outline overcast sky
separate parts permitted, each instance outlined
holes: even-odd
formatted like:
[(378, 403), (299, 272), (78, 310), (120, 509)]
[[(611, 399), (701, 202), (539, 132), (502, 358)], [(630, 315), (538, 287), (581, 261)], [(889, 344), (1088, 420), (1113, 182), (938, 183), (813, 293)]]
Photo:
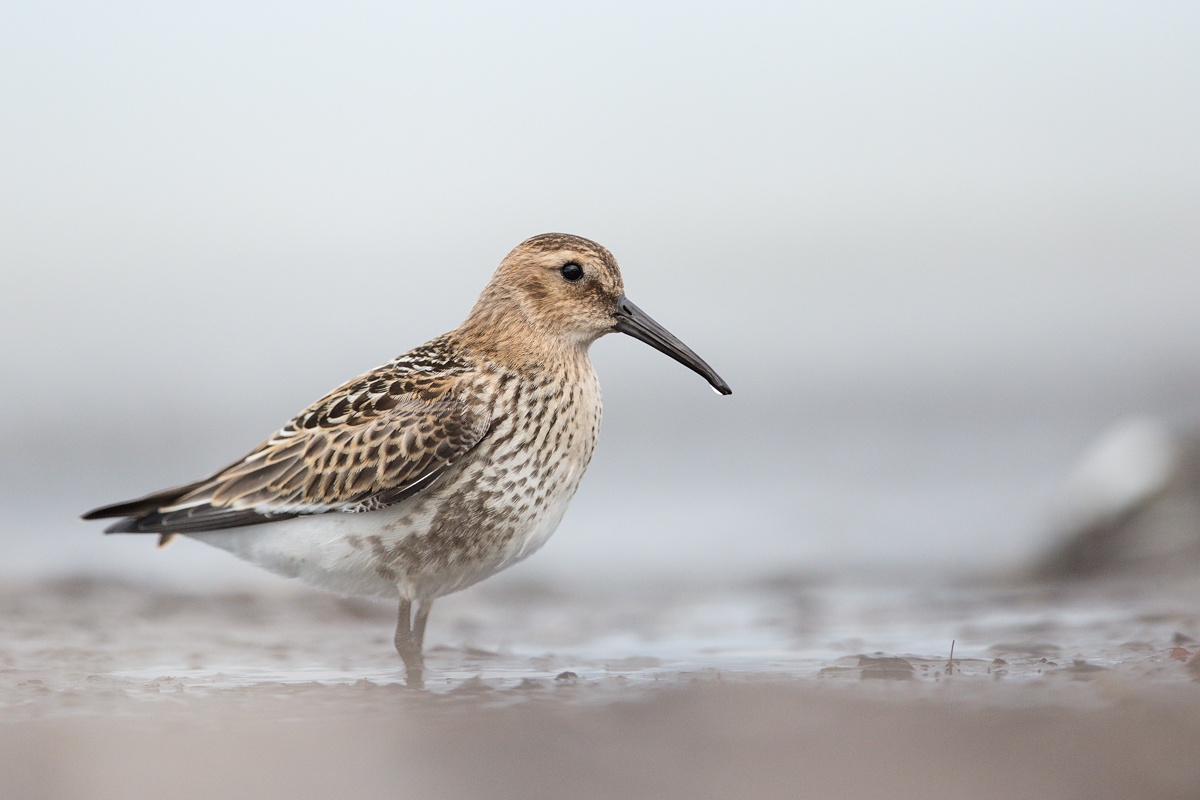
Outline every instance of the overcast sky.
[[(694, 375), (630, 340), (596, 345), (608, 401), (634, 409), (650, 393), (670, 398), (670, 413), (737, 428), (737, 416), (790, 407), (789, 398), (905, 384), (934, 396), (959, 382), (1034, 383), (1137, 367), (1153, 398), (1156, 379), (1200, 360), (1200, 4), (1192, 2), (929, 2), (677, 4), (646, 2), (489, 4), (142, 2), (8, 4), (0, 16), (0, 332), (8, 491), (28, 492), (31, 441), (49, 462), (105, 462), (103, 490), (137, 495), (169, 463), (179, 481), (235, 457), (324, 390), (459, 323), (502, 255), (528, 235), (557, 229), (598, 239), (619, 257), (630, 296), (714, 364), (736, 389), (724, 408)], [(110, 444), (141, 435), (172, 443), (159, 465), (145, 442), (133, 467)], [(792, 440), (781, 434), (776, 452), (763, 463), (793, 464)], [(627, 436), (609, 421), (605, 438)]]

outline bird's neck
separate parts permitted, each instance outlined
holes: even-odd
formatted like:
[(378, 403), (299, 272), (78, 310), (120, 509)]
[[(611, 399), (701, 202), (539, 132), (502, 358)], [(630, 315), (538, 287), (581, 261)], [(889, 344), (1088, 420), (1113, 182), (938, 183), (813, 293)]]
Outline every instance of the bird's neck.
[(533, 317), (516, 298), (491, 291), (482, 295), (466, 321), (454, 331), (455, 338), (465, 347), (499, 364), (521, 372), (533, 369), (541, 369), (549, 365), (577, 366), (590, 365), (588, 351), (589, 342), (572, 340), (538, 325)]

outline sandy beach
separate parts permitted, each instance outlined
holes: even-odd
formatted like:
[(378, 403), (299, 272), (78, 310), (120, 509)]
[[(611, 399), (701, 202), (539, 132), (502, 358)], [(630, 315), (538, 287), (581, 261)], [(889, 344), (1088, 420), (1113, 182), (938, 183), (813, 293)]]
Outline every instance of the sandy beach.
[(262, 797), (610, 797), (1193, 798), (1200, 794), (1200, 674), (1194, 655), (1200, 635), (1200, 583), (1182, 580), (1158, 586), (1135, 581), (1071, 587), (1031, 586), (974, 579), (925, 581), (811, 577), (745, 583), (722, 588), (652, 585), (616, 596), (507, 579), (444, 600), (431, 633), (428, 691), (405, 690), (390, 642), (391, 608), (331, 597), (280, 581), (268, 592), (180, 593), (114, 580), (80, 579), (11, 583), (0, 587), (0, 769), (5, 798)]

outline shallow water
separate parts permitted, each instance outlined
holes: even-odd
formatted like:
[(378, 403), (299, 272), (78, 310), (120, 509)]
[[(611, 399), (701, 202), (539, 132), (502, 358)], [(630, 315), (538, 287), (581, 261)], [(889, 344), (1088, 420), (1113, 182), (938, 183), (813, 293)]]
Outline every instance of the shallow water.
[[(481, 588), (437, 602), (427, 644), (429, 694), (467, 691), (508, 693), (550, 690), (571, 698), (640, 692), (701, 678), (741, 681), (783, 680), (842, 682), (884, 677), (926, 684), (983, 682), (1048, 687), (1079, 681), (1187, 683), (1194, 677), (1184, 664), (1200, 640), (1200, 581), (1155, 585), (1131, 581), (1072, 587), (1020, 586), (991, 581), (943, 579), (922, 585), (893, 576), (887, 580), (821, 578), (751, 582), (721, 588), (644, 586), (616, 595), (516, 582)], [(126, 583), (82, 579), (6, 586), (0, 596), (0, 635), (4, 642), (0, 708), (43, 716), (69, 710), (78, 696), (97, 692), (141, 701), (171, 693), (215, 693), (257, 686), (398, 685), (402, 674), (391, 644), (392, 608), (329, 596), (284, 583), (270, 593), (174, 594)], [(989, 689), (980, 700), (997, 702), (1002, 696)]]
[(67, 798), (213, 797), (250, 787), (262, 798), (415, 796), (525, 798), (886, 796), (923, 798), (991, 797), (1192, 798), (1200, 795), (1200, 667), (1200, 581), (1045, 587), (978, 579), (891, 576), (873, 578), (803, 577), (713, 586), (640, 584), (616, 592), (503, 578), (438, 602), (430, 621), (426, 691), (407, 690), (391, 642), (392, 608), (318, 593), (280, 580), (259, 591), (172, 592), (142, 584), (85, 578), (0, 584), (0, 785), (6, 797)]

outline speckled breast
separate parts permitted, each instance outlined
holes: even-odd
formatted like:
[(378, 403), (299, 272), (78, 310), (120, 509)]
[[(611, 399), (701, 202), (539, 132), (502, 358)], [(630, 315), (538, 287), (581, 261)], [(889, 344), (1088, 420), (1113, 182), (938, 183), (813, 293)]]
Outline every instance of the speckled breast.
[(429, 599), (456, 591), (481, 580), (535, 552), (556, 529), (586, 469), (596, 445), (601, 417), (601, 398), (597, 379), (586, 357), (581, 363), (541, 371), (533, 377), (509, 372), (492, 374), (491, 428), (475, 450), (426, 493), (413, 499), (374, 545), (380, 577), (395, 582), (403, 596)]

